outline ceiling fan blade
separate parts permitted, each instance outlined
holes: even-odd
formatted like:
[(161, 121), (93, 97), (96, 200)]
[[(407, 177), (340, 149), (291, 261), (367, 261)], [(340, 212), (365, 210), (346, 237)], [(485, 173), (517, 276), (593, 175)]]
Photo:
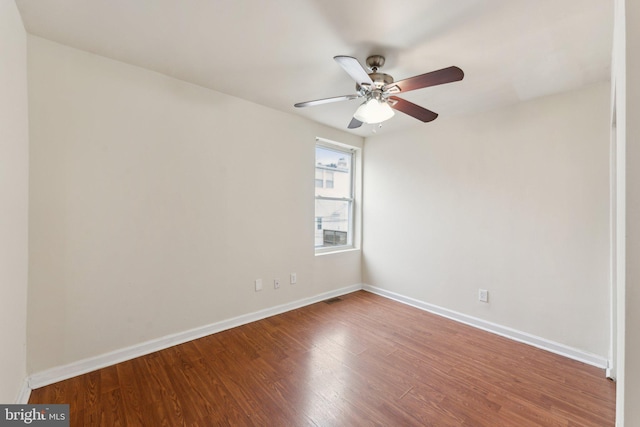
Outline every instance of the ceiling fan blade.
[(373, 82), (369, 75), (356, 58), (351, 57), (347, 56), (335, 56), (334, 59), (359, 85), (366, 84), (372, 85)]
[(350, 123), (349, 122), (348, 128), (351, 129), (359, 128), (359, 127), (364, 123), (354, 118), (353, 117)]
[(360, 97), (360, 95), (354, 94), (352, 95), (347, 95), (335, 97), (328, 98), (302, 102), (294, 104), (295, 107), (304, 107), (320, 105), (328, 103), (336, 102), (340, 101), (356, 99)]
[(434, 112), (415, 104), (398, 97), (393, 96), (388, 99), (394, 101), (389, 103), (391, 107), (406, 114), (415, 118), (423, 122), (429, 122), (435, 120), (438, 116), (438, 114)]
[(464, 76), (464, 72), (459, 68), (454, 66), (435, 71), (412, 77), (389, 84), (384, 87), (385, 91), (397, 86), (401, 92), (405, 92), (422, 88), (439, 85), (456, 81), (462, 80)]

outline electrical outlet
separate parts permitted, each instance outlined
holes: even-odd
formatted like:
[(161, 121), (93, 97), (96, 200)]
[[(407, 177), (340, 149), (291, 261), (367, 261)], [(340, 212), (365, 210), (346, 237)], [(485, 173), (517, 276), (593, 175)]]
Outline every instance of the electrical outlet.
[(262, 279), (256, 279), (255, 282), (255, 291), (261, 291), (263, 286), (262, 281)]
[(274, 279), (274, 289), (278, 289), (280, 286), (280, 279)]
[(488, 302), (488, 290), (480, 289), (479, 290), (478, 297), (479, 301), (484, 302)]
[(295, 273), (291, 273), (290, 276), (290, 284), (296, 284), (297, 282), (297, 274)]

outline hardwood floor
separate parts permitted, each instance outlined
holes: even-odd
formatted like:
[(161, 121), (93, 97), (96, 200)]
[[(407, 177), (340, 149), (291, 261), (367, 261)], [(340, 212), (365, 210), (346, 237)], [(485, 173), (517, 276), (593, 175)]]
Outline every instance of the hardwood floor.
[(615, 385), (605, 378), (602, 370), (445, 319), (364, 291), (358, 291), (330, 304), (323, 302), (229, 330), (35, 390), (31, 394), (30, 403), (70, 403), (71, 426), (369, 426), (584, 426), (614, 426)]

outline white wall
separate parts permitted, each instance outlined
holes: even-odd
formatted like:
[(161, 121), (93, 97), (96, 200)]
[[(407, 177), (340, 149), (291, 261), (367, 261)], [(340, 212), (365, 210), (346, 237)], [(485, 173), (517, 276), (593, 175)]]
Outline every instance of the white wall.
[[(413, 130), (368, 138), (365, 143), (364, 188), (363, 280), (367, 284), (464, 314), (505, 326), (606, 358), (608, 354), (609, 324), (609, 85), (604, 83), (576, 91), (526, 102), (507, 108), (463, 118), (442, 118)], [(489, 304), (478, 302), (478, 288), (489, 289)]]
[(27, 83), (27, 47), (26, 34), (14, 0), (0, 0), (0, 272), (0, 399), (1, 403), (15, 403), (26, 374), (27, 264), (28, 218), (28, 153), (29, 147), (28, 130)]
[[(29, 61), (31, 156), (29, 296), (29, 370), (33, 373), (149, 340), (361, 282), (359, 251), (320, 257), (314, 257), (314, 145), (316, 136), (361, 146), (361, 138), (159, 74), (29, 36)], [(254, 278), (263, 278), (265, 290), (254, 292)], [(288, 285), (288, 273), (297, 272), (298, 285)], [(276, 292), (271, 281), (276, 277), (283, 279), (283, 286)]]

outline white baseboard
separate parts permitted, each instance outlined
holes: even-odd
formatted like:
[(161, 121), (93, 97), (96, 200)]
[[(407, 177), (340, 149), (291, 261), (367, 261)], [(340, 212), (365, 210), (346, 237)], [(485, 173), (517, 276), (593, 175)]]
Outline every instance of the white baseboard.
[(32, 374), (28, 380), (29, 391), (70, 378), (164, 349), (209, 335), (259, 320), (332, 298), (362, 289), (362, 284), (357, 284), (310, 297), (247, 314), (160, 338), (100, 355)]
[(27, 403), (32, 389), (36, 389), (57, 382), (138, 357), (219, 332), (269, 317), (322, 301), (326, 299), (350, 293), (361, 289), (483, 330), (604, 369), (609, 365), (606, 358), (510, 328), (457, 312), (373, 286), (357, 284), (277, 306), (163, 337), (100, 355), (32, 374), (25, 382), (18, 397), (18, 403)]
[(29, 400), (31, 392), (31, 390), (28, 379), (25, 379), (22, 385), (18, 395), (16, 399), (16, 404), (27, 404)]
[(507, 327), (454, 311), (393, 292), (365, 284), (362, 288), (366, 291), (403, 303), (450, 319), (483, 330), (523, 343), (594, 366), (605, 369), (609, 366), (607, 359), (601, 356), (580, 350), (549, 340)]

